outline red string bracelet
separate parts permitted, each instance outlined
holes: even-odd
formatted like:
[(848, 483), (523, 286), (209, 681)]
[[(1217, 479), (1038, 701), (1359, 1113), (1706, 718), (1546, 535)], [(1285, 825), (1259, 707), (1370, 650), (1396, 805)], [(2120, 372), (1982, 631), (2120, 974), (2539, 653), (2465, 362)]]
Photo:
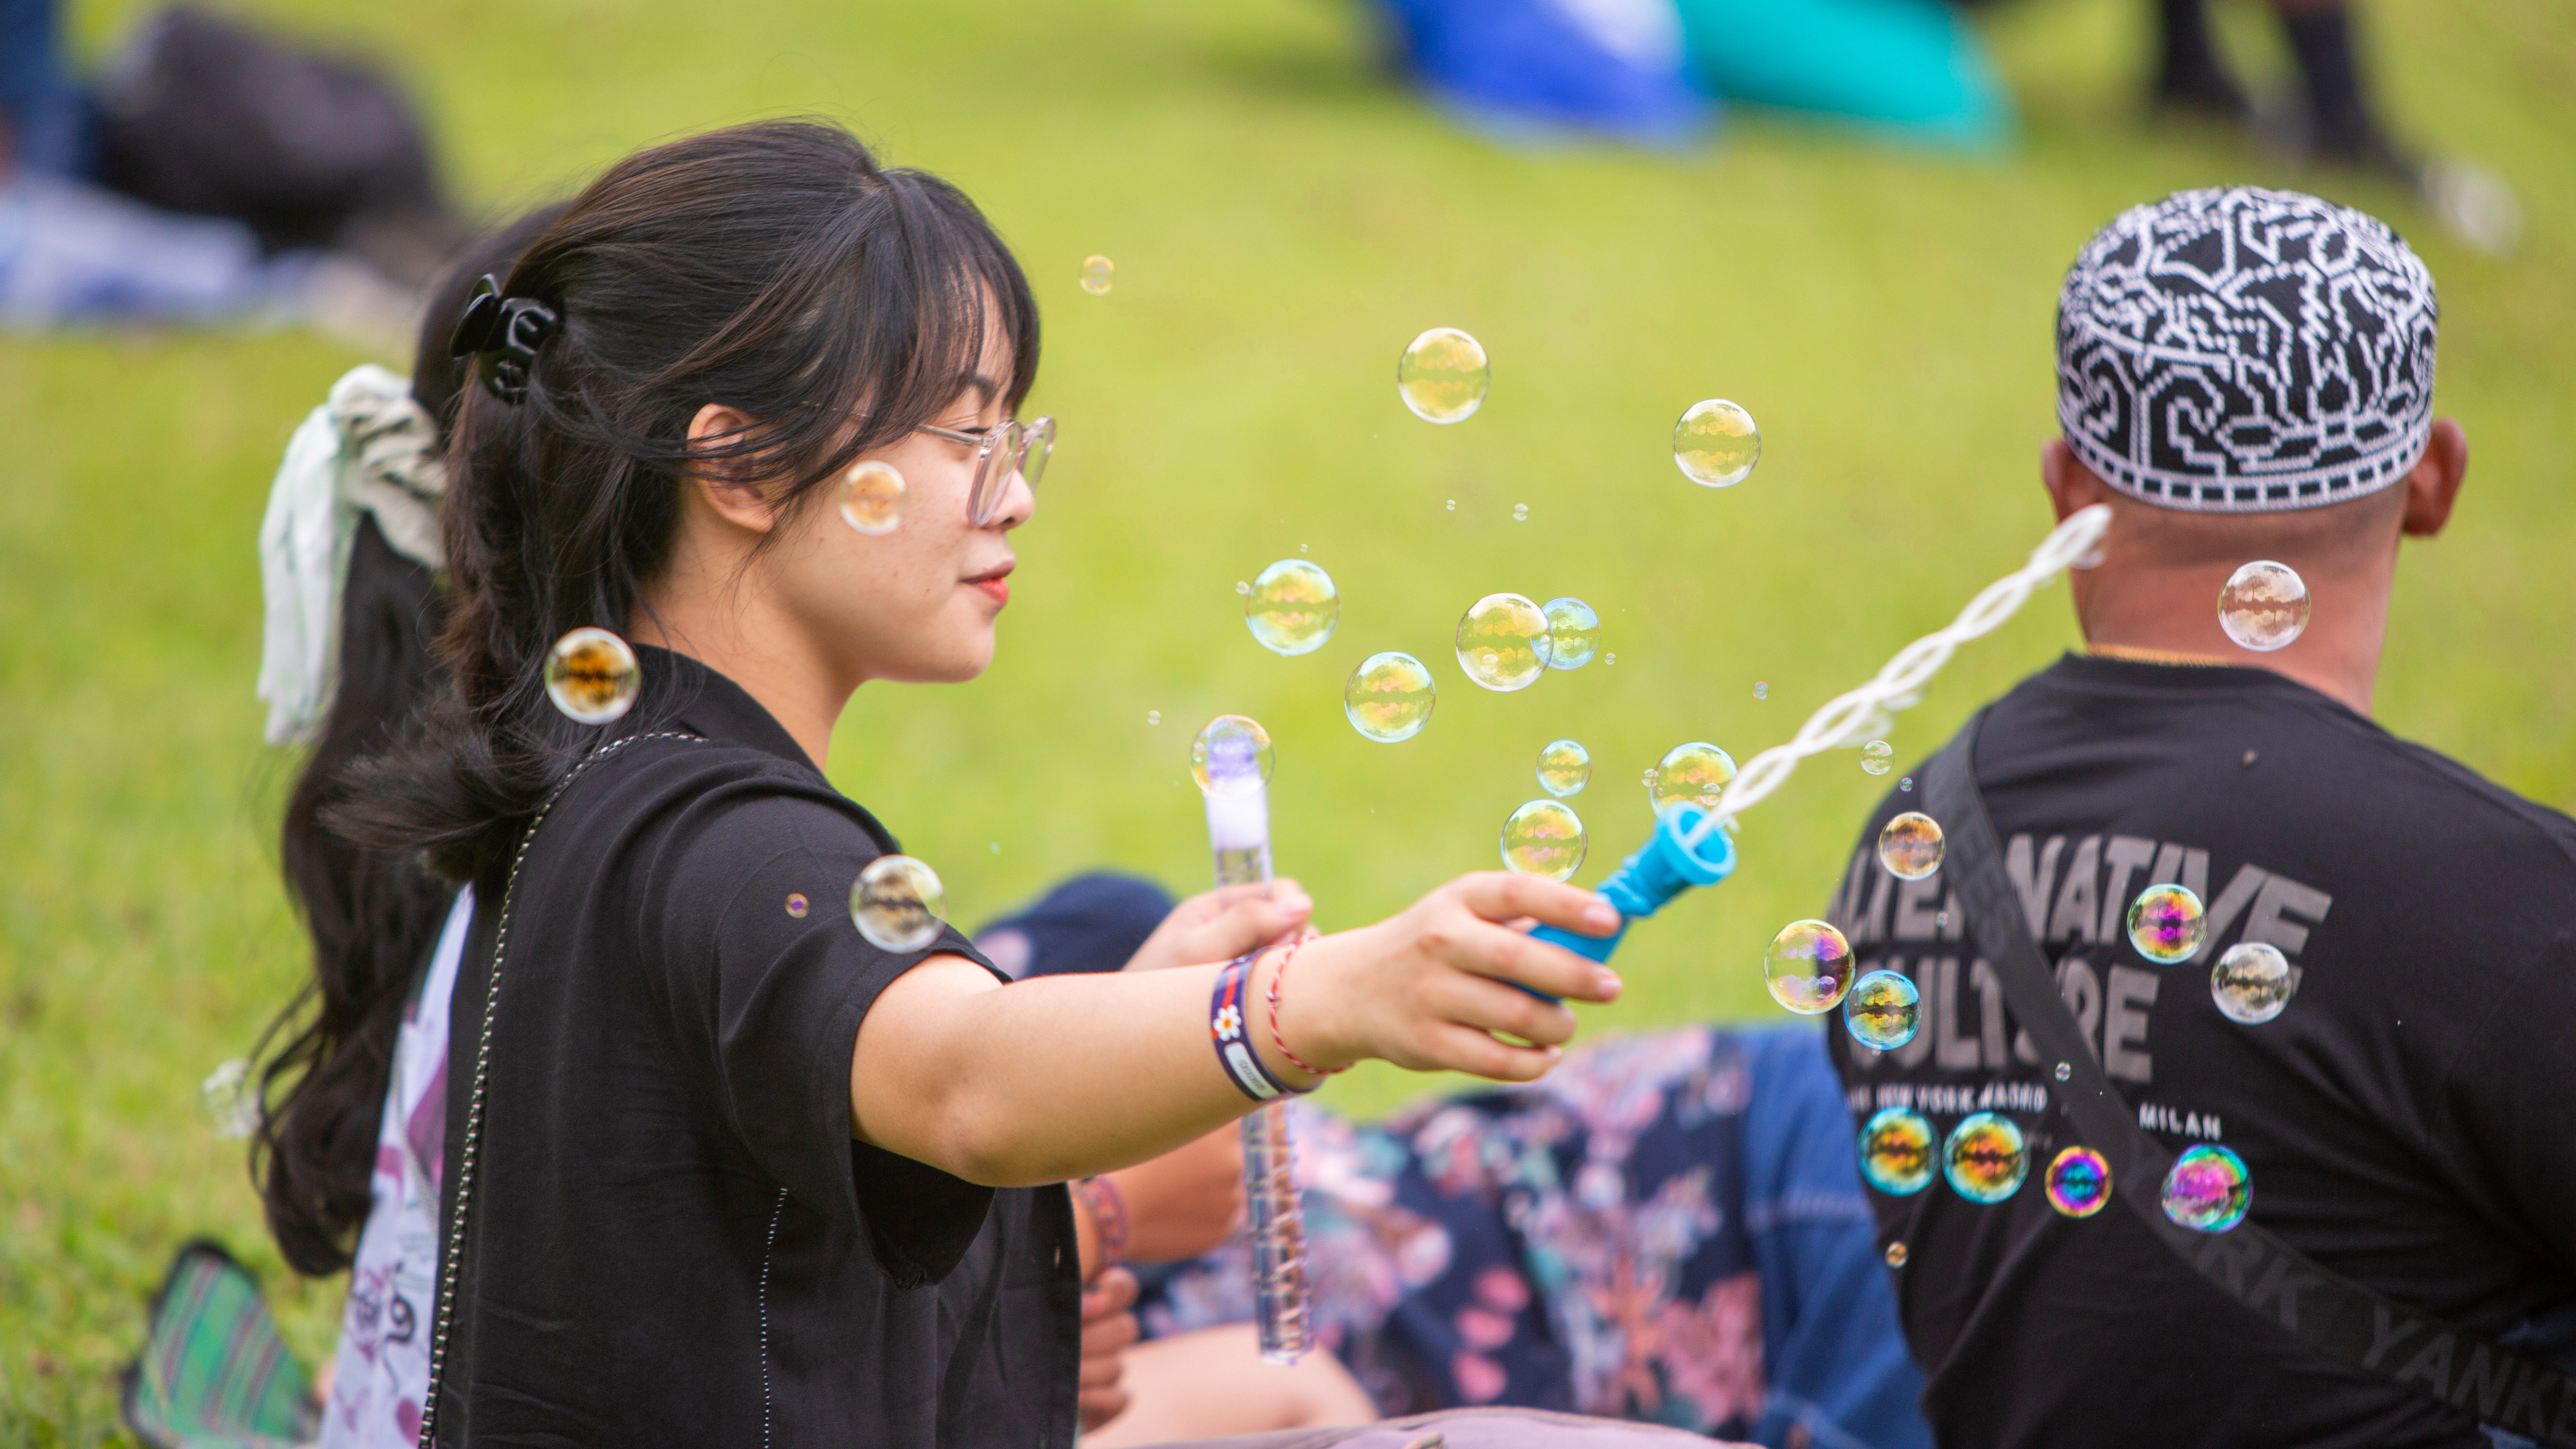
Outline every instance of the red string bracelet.
[(1280, 1030), (1278, 1019), (1282, 984), (1287, 968), (1304, 942), (1303, 938), (1291, 943), (1275, 969), (1267, 990), (1268, 1022), (1276, 1048), (1288, 1062), (1313, 1076), (1326, 1077), (1344, 1071), (1348, 1067), (1329, 1069), (1316, 1067), (1299, 1058), (1287, 1045)]

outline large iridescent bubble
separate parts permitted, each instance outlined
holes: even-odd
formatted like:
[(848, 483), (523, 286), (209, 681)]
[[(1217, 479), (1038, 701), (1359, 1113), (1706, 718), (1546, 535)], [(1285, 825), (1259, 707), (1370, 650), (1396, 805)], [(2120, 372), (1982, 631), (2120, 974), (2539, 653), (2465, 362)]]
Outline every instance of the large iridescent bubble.
[(1579, 869), (1589, 848), (1583, 824), (1570, 807), (1551, 797), (1527, 801), (1509, 817), (1502, 828), (1499, 844), (1504, 865), (1513, 871), (1563, 881)]
[(1580, 598), (1562, 597), (1547, 601), (1541, 608), (1549, 632), (1548, 667), (1559, 670), (1580, 669), (1594, 658), (1599, 643), (1600, 623), (1596, 612)]
[(850, 911), (862, 935), (881, 950), (900, 954), (922, 950), (940, 937), (944, 923), (944, 891), (938, 876), (926, 863), (906, 855), (884, 855), (866, 865), (850, 889)]
[(1302, 559), (1283, 559), (1263, 569), (1244, 594), (1246, 627), (1262, 646), (1286, 658), (1310, 653), (1328, 641), (1337, 627), (1342, 607), (1333, 581), (1321, 567)]
[(2202, 1143), (2183, 1152), (2168, 1171), (2160, 1192), (2160, 1203), (2167, 1217), (2179, 1226), (2213, 1234), (2230, 1230), (2243, 1220), (2250, 1206), (2250, 1182), (2243, 1159), (2227, 1147)]
[(1428, 668), (1412, 655), (1391, 651), (1372, 655), (1354, 670), (1345, 685), (1345, 714), (1356, 731), (1372, 741), (1388, 743), (1410, 739), (1426, 725), (1436, 705), (1436, 685)]
[(1761, 452), (1761, 434), (1746, 409), (1725, 399), (1708, 399), (1692, 405), (1677, 421), (1672, 437), (1673, 455), (1678, 468), (1692, 481), (1707, 488), (1728, 488), (1743, 481), (1753, 472)]
[(1471, 680), (1490, 691), (1513, 692), (1530, 687), (1546, 672), (1551, 643), (1544, 614), (1539, 605), (1522, 595), (1507, 592), (1489, 595), (1475, 602), (1461, 618), (1453, 638), (1459, 664)]
[(2176, 964), (2190, 958), (2199, 949), (2207, 932), (2205, 908), (2196, 893), (2177, 883), (2161, 883), (2147, 887), (2136, 899), (2126, 917), (2128, 939), (2141, 956), (2160, 965)]
[(1845, 997), (1843, 1008), (1846, 1028), (1853, 1039), (1863, 1046), (1887, 1052), (1903, 1046), (1916, 1036), (1920, 1022), (1920, 991), (1912, 980), (1900, 972), (1882, 969), (1863, 974)]
[(624, 716), (633, 705), (641, 689), (640, 663), (626, 640), (605, 628), (579, 627), (563, 635), (551, 648), (544, 665), (544, 685), (550, 699), (561, 713), (586, 727), (607, 724)]
[(2299, 977), (2278, 948), (2263, 942), (2241, 942), (2223, 953), (2211, 971), (2211, 992), (2216, 1005), (2231, 1021), (2251, 1025), (2267, 1023), (2280, 1015), (2295, 992)]
[(1930, 1122), (1921, 1113), (1905, 1107), (1882, 1108), (1867, 1120), (1859, 1135), (1858, 1152), (1864, 1177), (1876, 1190), (1894, 1196), (1908, 1196), (1922, 1191), (1933, 1178), (1935, 1135)]
[(1893, 817), (1881, 831), (1877, 844), (1877, 855), (1883, 866), (1898, 879), (1912, 881), (1924, 880), (1938, 870), (1946, 852), (1946, 838), (1938, 823), (1922, 812), (1908, 811)]
[(1437, 424), (1456, 424), (1474, 415), (1487, 397), (1491, 378), (1488, 357), (1476, 338), (1456, 328), (1439, 327), (1422, 332), (1403, 350), (1398, 367), (1399, 395), (1405, 406), (1420, 419)]
[(1795, 920), (1781, 930), (1764, 953), (1763, 970), (1766, 987), (1774, 1000), (1787, 1010), (1803, 1015), (1822, 1015), (1841, 1003), (1854, 978), (1854, 957), (1843, 935), (1826, 921)]
[(2110, 1168), (2103, 1154), (2089, 1147), (2071, 1146), (2061, 1151), (2051, 1163), (2044, 1180), (2046, 1197), (2053, 1209), (2067, 1217), (2082, 1218), (2096, 1214), (2110, 1199)]
[(1729, 754), (1717, 745), (1697, 740), (1672, 748), (1646, 778), (1651, 804), (1657, 815), (1673, 803), (1686, 803), (1712, 811), (1721, 800), (1725, 787), (1734, 780), (1739, 770)]
[(2028, 1165), (2027, 1143), (2021, 1128), (2011, 1118), (1994, 1112), (1979, 1112), (1962, 1119), (1946, 1139), (1943, 1150), (1944, 1175), (1955, 1192), (1968, 1201), (1984, 1204), (2000, 1203), (2017, 1191), (2026, 1176)]
[(2223, 588), (2217, 606), (2222, 629), (2233, 643), (2252, 652), (2270, 652), (2286, 647), (2300, 636), (2309, 621), (2312, 603), (2301, 576), (2284, 564), (2260, 559), (2237, 568)]

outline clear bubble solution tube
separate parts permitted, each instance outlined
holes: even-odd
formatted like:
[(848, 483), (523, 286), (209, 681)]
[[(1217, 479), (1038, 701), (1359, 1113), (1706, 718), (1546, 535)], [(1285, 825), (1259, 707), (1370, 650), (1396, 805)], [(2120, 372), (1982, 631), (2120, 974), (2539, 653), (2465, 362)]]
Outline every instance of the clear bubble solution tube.
[[(1272, 1362), (1293, 1363), (1313, 1346), (1302, 1220), (1290, 1126), (1284, 1099), (1269, 1102), (1241, 1121), (1244, 1182), (1254, 1277), (1254, 1309), (1261, 1357)], [(1265, 784), (1250, 740), (1216, 740), (1208, 759), (1207, 819), (1218, 887), (1263, 883), (1272, 877)], [(1251, 1035), (1252, 1002), (1246, 999), (1246, 1039)]]

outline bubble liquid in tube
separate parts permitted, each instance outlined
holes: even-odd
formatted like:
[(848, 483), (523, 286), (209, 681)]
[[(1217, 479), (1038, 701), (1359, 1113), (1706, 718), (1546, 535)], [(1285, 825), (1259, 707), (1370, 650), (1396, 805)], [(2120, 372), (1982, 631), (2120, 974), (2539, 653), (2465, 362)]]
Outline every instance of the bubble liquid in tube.
[[(1241, 1121), (1244, 1184), (1254, 1275), (1254, 1306), (1260, 1356), (1273, 1363), (1293, 1363), (1312, 1347), (1309, 1287), (1291, 1130), (1284, 1099), (1267, 1103)], [(1218, 887), (1261, 883), (1272, 879), (1266, 789), (1272, 758), (1266, 733), (1250, 721), (1231, 715), (1209, 725), (1192, 762), (1205, 794), (1208, 827)], [(1251, 1033), (1252, 1004), (1247, 981), (1246, 1032)]]

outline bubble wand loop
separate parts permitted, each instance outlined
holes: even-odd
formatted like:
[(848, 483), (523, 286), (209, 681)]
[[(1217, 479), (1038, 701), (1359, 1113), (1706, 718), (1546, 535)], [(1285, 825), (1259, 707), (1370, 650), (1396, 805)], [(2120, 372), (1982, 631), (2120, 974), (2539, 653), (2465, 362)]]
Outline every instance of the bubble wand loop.
[(1586, 937), (1543, 925), (1532, 934), (1598, 961), (1607, 961), (1630, 921), (1650, 915), (1689, 886), (1712, 884), (1730, 874), (1735, 863), (1732, 841), (1724, 826), (1783, 785), (1802, 759), (1859, 741), (1887, 727), (1894, 713), (1918, 703), (1922, 689), (1963, 643), (1993, 631), (2016, 613), (2033, 591), (2095, 549), (2110, 525), (2111, 509), (2098, 503), (2068, 516), (2042, 541), (2022, 567), (1982, 589), (1948, 626), (1914, 641), (1896, 654), (1871, 681), (1828, 702), (1809, 717), (1790, 741), (1764, 750), (1747, 762), (1711, 809), (1685, 804), (1666, 807), (1649, 842), (1629, 857), (1598, 889), (1624, 916), (1619, 932), (1609, 937)]

